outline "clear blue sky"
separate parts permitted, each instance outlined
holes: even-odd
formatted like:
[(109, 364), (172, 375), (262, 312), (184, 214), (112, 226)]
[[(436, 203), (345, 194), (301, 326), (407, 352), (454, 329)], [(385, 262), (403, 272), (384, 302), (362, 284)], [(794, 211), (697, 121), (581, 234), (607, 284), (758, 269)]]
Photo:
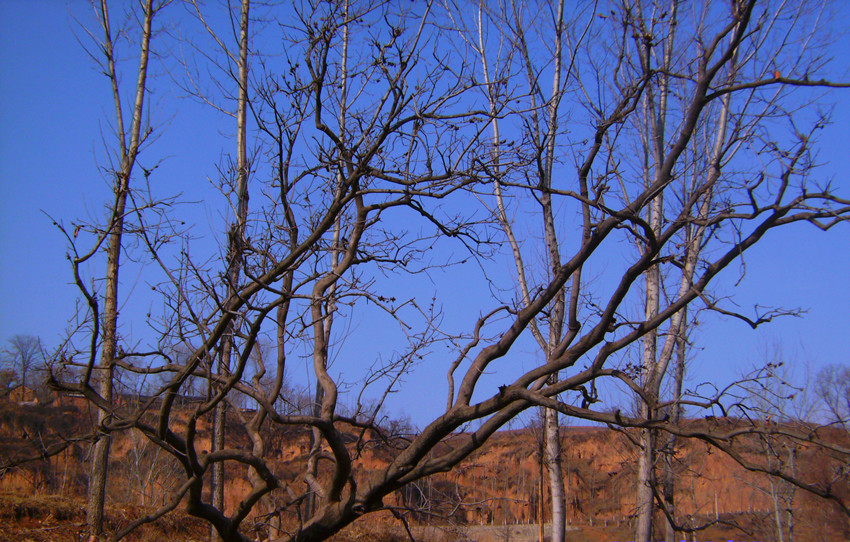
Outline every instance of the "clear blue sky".
[[(0, 295), (0, 342), (16, 334), (40, 335), (48, 345), (58, 342), (74, 309), (76, 292), (65, 256), (66, 244), (47, 215), (69, 224), (77, 217), (100, 216), (109, 190), (96, 167), (104, 121), (111, 116), (109, 89), (74, 37), (75, 25), (68, 14), (86, 15), (87, 1), (0, 0)], [(731, 379), (761, 361), (766, 344), (779, 343), (801, 361), (810, 361), (814, 369), (825, 363), (850, 363), (850, 223), (825, 234), (802, 225), (768, 237), (747, 256), (746, 278), (736, 287), (734, 277), (720, 284), (720, 291), (733, 297), (745, 312), (754, 304), (807, 308), (805, 317), (783, 319), (754, 332), (735, 320), (711, 320), (698, 331), (700, 369), (690, 376), (692, 383), (708, 378)], [(215, 136), (216, 121), (188, 100), (172, 106), (174, 96), (160, 95), (156, 98), (169, 105), (163, 116), (176, 115), (161, 145), (181, 144), (180, 152), (163, 164), (160, 176), (169, 180), (171, 190), (192, 192), (186, 199), (202, 199), (211, 195), (205, 177), (213, 176), (216, 154), (200, 148), (190, 129)], [(833, 176), (841, 194), (850, 194), (850, 181), (845, 170), (850, 142), (850, 91), (846, 91), (824, 136), (820, 158), (830, 163), (820, 171), (823, 177)], [(434, 398), (421, 393), (405, 402), (408, 415), (433, 410)], [(216, 230), (217, 206), (205, 208), (206, 224), (199, 224), (200, 231)], [(427, 379), (442, 387), (445, 380), (443, 368)], [(835, 51), (850, 50), (846, 38)], [(125, 276), (125, 286), (131, 286), (134, 278)], [(437, 410), (446, 399), (438, 397)]]
[(103, 117), (102, 85), (93, 85), (93, 69), (71, 33), (68, 10), (64, 3), (47, 1), (25, 2), (3, 0), (0, 5), (0, 160), (0, 282), (3, 291), (0, 325), (3, 338), (18, 333), (40, 335), (49, 343), (56, 341), (67, 320), (67, 307), (73, 307), (73, 291), (67, 286), (70, 276), (64, 258), (64, 243), (44, 213), (67, 219), (99, 208), (106, 192), (104, 183), (100, 182), (92, 158), (97, 139), (98, 119)]
[[(97, 167), (103, 156), (102, 134), (110, 135), (112, 97), (107, 81), (97, 70), (74, 35), (83, 33), (71, 15), (91, 23), (88, 1), (37, 0), (33, 2), (0, 0), (0, 147), (0, 282), (3, 292), (0, 314), (0, 340), (17, 333), (39, 335), (50, 345), (61, 338), (76, 298), (71, 268), (66, 259), (66, 243), (47, 215), (68, 225), (81, 218), (102, 217), (110, 193), (109, 184)], [(209, 160), (210, 153), (193, 147), (193, 129), (203, 133), (205, 143), (217, 137), (214, 115), (199, 115), (200, 107), (185, 99), (179, 107), (157, 108), (162, 119), (173, 123), (157, 143), (161, 148), (180, 144), (181, 153), (163, 152), (160, 156), (169, 156), (160, 167), (167, 172), (164, 191), (173, 194), (191, 187), (193, 200), (204, 200), (210, 187), (205, 179), (215, 176), (215, 164)], [(172, 95), (156, 95), (153, 103), (163, 103), (176, 97)], [(208, 219), (202, 228), (216, 218), (214, 210)], [(132, 285), (132, 277), (124, 277), (125, 286)], [(142, 165), (153, 166), (142, 158)]]

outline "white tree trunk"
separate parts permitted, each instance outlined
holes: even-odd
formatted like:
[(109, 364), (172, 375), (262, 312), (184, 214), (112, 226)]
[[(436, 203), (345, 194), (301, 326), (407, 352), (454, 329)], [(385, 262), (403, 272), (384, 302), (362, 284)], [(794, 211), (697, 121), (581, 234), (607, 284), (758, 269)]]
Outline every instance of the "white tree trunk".
[(651, 540), (653, 528), (653, 495), (652, 491), (653, 475), (654, 449), (653, 436), (651, 430), (645, 429), (641, 431), (640, 446), (640, 454), (638, 460), (637, 487), (637, 513), (638, 517), (635, 536), (637, 542), (647, 542)]
[[(686, 325), (687, 321), (687, 307), (683, 311), (683, 323), (680, 327), (677, 345), (677, 354), (674, 374), (673, 397), (674, 404), (670, 413), (670, 420), (672, 424), (677, 424), (680, 418), (681, 408), (678, 403), (682, 395), (687, 347)], [(675, 435), (671, 434), (666, 438), (666, 452), (664, 458), (664, 502), (670, 516), (675, 518), (675, 487), (674, 456), (677, 439)], [(665, 540), (672, 541), (676, 539), (676, 532), (674, 524), (669, 520), (665, 520)]]
[(565, 542), (566, 513), (566, 497), (561, 460), (561, 444), (559, 432), (559, 417), (557, 411), (545, 409), (544, 437), (545, 441), (545, 459), (549, 481), (552, 506), (552, 521), (551, 542)]

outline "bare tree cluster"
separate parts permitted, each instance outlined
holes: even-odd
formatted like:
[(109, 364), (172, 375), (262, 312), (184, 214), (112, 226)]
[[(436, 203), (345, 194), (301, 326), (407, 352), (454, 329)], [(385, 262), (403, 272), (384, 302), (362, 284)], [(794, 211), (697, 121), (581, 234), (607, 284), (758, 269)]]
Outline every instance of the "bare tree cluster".
[[(690, 318), (699, 310), (737, 317), (754, 327), (788, 311), (743, 315), (711, 292), (714, 278), (734, 270), (750, 248), (778, 228), (803, 222), (825, 230), (847, 220), (850, 202), (819, 177), (814, 148), (828, 119), (818, 108), (827, 89), (849, 85), (831, 80), (819, 38), (826, 14), (810, 3), (642, 1), (584, 3), (503, 1), (473, 3), (316, 0), (273, 6), (244, 0), (222, 12), (204, 4), (149, 0), (135, 5), (125, 28), (113, 29), (106, 0), (100, 0), (92, 50), (113, 90), (115, 119), (108, 171), (115, 195), (104, 223), (65, 229), (74, 276), (85, 304), (59, 357), (82, 372), (78, 381), (53, 380), (65, 392), (82, 393), (100, 412), (89, 496), (89, 533), (100, 538), (110, 434), (132, 430), (177, 462), (181, 476), (159, 508), (110, 534), (113, 540), (184, 505), (224, 540), (324, 540), (367, 513), (394, 507), (392, 493), (435, 473), (451, 470), (525, 409), (546, 407), (546, 452), (558, 539), (563, 539), (565, 493), (558, 461), (558, 415), (639, 430), (638, 540), (653, 538), (653, 510), (663, 508), (671, 530), (683, 528), (655, 482), (658, 448), (667, 435), (702, 439), (746, 463), (729, 442), (765, 428), (756, 423), (714, 429), (680, 423), (680, 408), (727, 408), (731, 394), (701, 397), (686, 394), (673, 367), (683, 367)], [(170, 214), (173, 201), (150, 196), (161, 174), (138, 162), (160, 127), (151, 125), (148, 73), (156, 62), (172, 73), (168, 82), (219, 112), (236, 135), (219, 168), (224, 220), (220, 253), (206, 253)], [(445, 373), (444, 410), (414, 433), (397, 434), (383, 423), (387, 398), (417, 371)], [(145, 260), (156, 305), (137, 338), (120, 335), (120, 268)], [(428, 283), (456, 270), (475, 274), (493, 295), (462, 300), (480, 316), (462, 324), (444, 316), (458, 301)], [(269, 459), (272, 433), (294, 428), (310, 433), (310, 450), (283, 473)], [(847, 495), (769, 462), (749, 465), (850, 511)], [(841, 461), (850, 451), (816, 431), (776, 426), (771, 432), (827, 450)], [(123, 374), (145, 381), (149, 390), (132, 409), (117, 404), (112, 385)], [(134, 88), (124, 89), (115, 48), (117, 37), (137, 48)], [(394, 447), (392, 461), (374, 473), (359, 467), (373, 440)], [(600, 390), (623, 389), (639, 398), (637, 411), (630, 414), (603, 400)], [(286, 380), (306, 364), (310, 404), (292, 398)], [(190, 54), (178, 56), (168, 21), (199, 29), (197, 41), (177, 40)], [(227, 472), (241, 472), (251, 488), (226, 500)], [(244, 428), (247, 444), (227, 438), (228, 419)], [(177, 405), (186, 394), (195, 398), (186, 417)]]
[(8, 339), (6, 347), (0, 353), (0, 374), (2, 374), (2, 381), (0, 381), (0, 393), (7, 393), (17, 386), (34, 389), (41, 386), (44, 382), (47, 375), (46, 371), (49, 358), (48, 353), (40, 338), (29, 335), (16, 335)]

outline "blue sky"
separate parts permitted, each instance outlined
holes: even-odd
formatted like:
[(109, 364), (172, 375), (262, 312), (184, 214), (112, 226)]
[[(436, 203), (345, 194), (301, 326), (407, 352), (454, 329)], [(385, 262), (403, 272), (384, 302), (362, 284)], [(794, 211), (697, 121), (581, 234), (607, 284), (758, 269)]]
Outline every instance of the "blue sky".
[[(89, 17), (87, 2), (37, 1), (33, 3), (1, 0), (2, 18), (0, 36), (0, 123), (0, 253), (3, 264), (0, 273), (4, 295), (0, 325), (3, 337), (19, 334), (39, 335), (50, 345), (61, 338), (76, 298), (64, 240), (49, 216), (68, 225), (81, 218), (103, 216), (110, 186), (97, 167), (103, 156), (102, 133), (109, 134), (109, 120), (114, 116), (107, 80), (98, 72), (74, 35), (82, 32), (70, 16)], [(195, 161), (201, 149), (192, 149), (192, 130), (202, 130), (208, 140), (216, 137), (215, 119), (208, 115), (197, 115), (199, 107), (186, 99), (180, 105), (180, 112), (162, 110), (161, 117), (172, 125), (155, 144), (164, 147), (179, 144), (190, 152), (165, 159), (160, 168), (167, 171), (167, 192), (177, 193), (192, 185), (195, 201), (208, 196), (206, 178), (215, 174), (215, 163)], [(171, 96), (155, 96), (155, 100), (175, 99)], [(142, 165), (152, 167), (143, 157)], [(192, 123), (179, 122), (192, 117)]]
[(70, 276), (64, 258), (64, 243), (44, 213), (66, 218), (99, 209), (106, 191), (93, 165), (92, 157), (97, 138), (97, 120), (103, 116), (102, 85), (92, 85), (92, 68), (71, 32), (68, 10), (63, 3), (46, 1), (27, 3), (4, 0), (0, 5), (0, 73), (0, 167), (0, 282), (3, 286), (3, 301), (0, 325), (4, 337), (20, 333), (40, 335), (48, 342), (56, 341), (68, 318), (63, 307), (73, 306), (73, 293), (67, 286)]
[[(86, 2), (0, 0), (0, 273), (0, 342), (16, 334), (39, 335), (50, 346), (62, 337), (77, 297), (65, 256), (66, 244), (48, 216), (70, 225), (75, 218), (101, 215), (109, 190), (95, 163), (102, 156), (101, 133), (109, 130), (103, 120), (111, 117), (109, 88), (73, 35), (78, 28), (68, 14), (86, 16)], [(734, 320), (711, 319), (698, 329), (698, 351), (690, 381), (733, 379), (762, 361), (765, 348), (778, 343), (802, 364), (810, 363), (813, 370), (826, 363), (850, 363), (850, 224), (844, 224), (825, 234), (809, 226), (797, 226), (769, 236), (746, 257), (746, 278), (736, 286), (737, 276), (728, 276), (717, 286), (720, 292), (733, 297), (745, 313), (755, 304), (807, 309), (803, 318), (784, 318), (755, 332)], [(158, 174), (168, 181), (168, 190), (185, 192), (189, 200), (214, 202), (215, 194), (205, 179), (215, 176), (215, 154), (202, 146), (220, 136), (218, 120), (189, 100), (178, 101), (168, 91), (155, 97), (163, 103), (162, 118), (172, 120), (163, 138), (155, 144), (164, 149), (178, 145), (181, 151), (163, 162)], [(850, 91), (844, 91), (836, 104), (833, 124), (823, 133), (820, 157), (827, 165), (819, 172), (822, 178), (833, 177), (840, 193), (850, 194), (850, 181), (844, 168), (850, 141)], [(222, 228), (220, 204), (204, 204), (197, 233), (214, 237)], [(421, 393), (395, 405), (417, 419), (425, 412), (434, 411), (434, 398)], [(441, 369), (409, 386), (443, 385), (446, 373)], [(144, 313), (146, 307), (125, 307), (125, 316)], [(835, 51), (846, 51), (850, 46), (846, 38), (836, 45)], [(124, 275), (125, 287), (133, 287), (134, 277)], [(838, 76), (850, 80), (846, 67)], [(198, 132), (208, 136), (202, 144)], [(439, 397), (437, 411), (446, 399)]]

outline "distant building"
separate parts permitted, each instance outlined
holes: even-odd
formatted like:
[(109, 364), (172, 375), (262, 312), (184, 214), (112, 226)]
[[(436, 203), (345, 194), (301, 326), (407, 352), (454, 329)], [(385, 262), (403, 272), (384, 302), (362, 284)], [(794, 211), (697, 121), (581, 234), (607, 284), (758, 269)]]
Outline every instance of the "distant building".
[(38, 396), (34, 390), (27, 386), (22, 385), (18, 385), (11, 390), (8, 396), (10, 401), (20, 404), (38, 404), (39, 402)]
[(86, 398), (80, 392), (53, 392), (55, 397), (55, 405), (63, 407), (73, 407), (81, 411), (87, 409), (89, 404)]

